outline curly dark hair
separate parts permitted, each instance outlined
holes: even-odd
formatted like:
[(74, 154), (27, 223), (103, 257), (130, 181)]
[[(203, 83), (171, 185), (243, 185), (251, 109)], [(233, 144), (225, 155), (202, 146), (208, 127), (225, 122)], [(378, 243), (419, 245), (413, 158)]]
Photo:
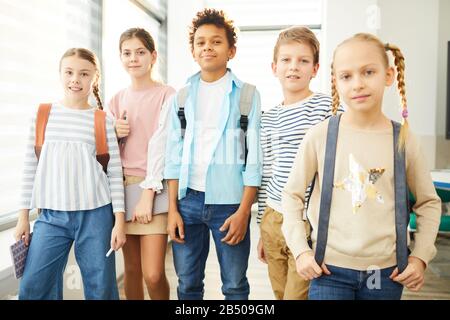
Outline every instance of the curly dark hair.
[(210, 8), (205, 8), (204, 10), (197, 12), (196, 17), (192, 21), (189, 32), (189, 41), (192, 51), (194, 47), (194, 39), (195, 33), (199, 27), (206, 24), (210, 24), (214, 25), (219, 28), (225, 28), (227, 38), (230, 48), (236, 46), (237, 36), (237, 30), (233, 24), (233, 20), (228, 19), (224, 11)]

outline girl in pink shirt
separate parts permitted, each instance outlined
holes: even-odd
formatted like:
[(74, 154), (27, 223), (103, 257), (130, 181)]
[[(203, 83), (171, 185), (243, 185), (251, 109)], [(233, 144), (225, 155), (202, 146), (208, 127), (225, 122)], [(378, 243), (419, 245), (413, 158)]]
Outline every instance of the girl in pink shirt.
[[(125, 188), (136, 190), (142, 190), (136, 205), (127, 204), (128, 210), (127, 215), (131, 220), (126, 222), (127, 241), (123, 248), (125, 267), (124, 283), (126, 299), (144, 299), (143, 280), (144, 278), (151, 299), (169, 299), (169, 286), (165, 273), (165, 256), (167, 244), (167, 213), (152, 215), (155, 196), (163, 190), (163, 180), (165, 137), (158, 129), (162, 126), (167, 109), (165, 104), (168, 99), (175, 91), (172, 87), (159, 83), (152, 79), (151, 72), (158, 57), (153, 38), (146, 30), (138, 28), (127, 29), (121, 36), (119, 43), (121, 61), (131, 80), (131, 86), (120, 91), (114, 95), (109, 104), (110, 111), (116, 120), (115, 126), (119, 144), (121, 159), (123, 167)], [(141, 189), (132, 188), (139, 185)], [(128, 191), (126, 191), (126, 202)]]

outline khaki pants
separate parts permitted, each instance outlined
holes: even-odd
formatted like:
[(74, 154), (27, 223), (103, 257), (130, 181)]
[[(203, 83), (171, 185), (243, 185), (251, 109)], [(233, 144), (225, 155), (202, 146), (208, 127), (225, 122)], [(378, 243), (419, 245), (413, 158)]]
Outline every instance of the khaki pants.
[[(269, 276), (276, 300), (306, 300), (308, 296), (309, 282), (302, 279), (297, 273), (295, 260), (285, 241), (281, 228), (283, 217), (280, 213), (267, 206), (261, 221), (261, 237), (263, 244), (265, 256), (268, 266)], [(310, 228), (308, 223), (307, 230), (308, 237), (310, 233)]]

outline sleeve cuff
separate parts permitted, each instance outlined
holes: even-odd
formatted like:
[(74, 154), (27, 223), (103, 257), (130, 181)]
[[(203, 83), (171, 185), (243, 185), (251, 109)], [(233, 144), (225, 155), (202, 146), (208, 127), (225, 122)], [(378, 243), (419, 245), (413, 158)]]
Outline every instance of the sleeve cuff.
[(179, 179), (180, 175), (180, 167), (174, 168), (170, 168), (166, 167), (164, 173), (164, 179)]
[(429, 262), (435, 257), (436, 253), (436, 248), (434, 245), (430, 248), (422, 247), (415, 247), (413, 251), (411, 252), (410, 256), (412, 256), (416, 257), (420, 259), (428, 266)]
[(244, 173), (243, 176), (243, 183), (245, 186), (260, 187), (262, 178), (260, 175), (256, 175), (254, 174), (252, 175)]
[(306, 237), (305, 229), (303, 221), (292, 221), (292, 219), (288, 222), (285, 215), (281, 229), (284, 236), (287, 244), (295, 259), (297, 259), (299, 255), (307, 251), (312, 251), (308, 244)]
[(113, 211), (114, 214), (119, 213), (125, 212), (125, 209), (122, 207), (115, 207), (114, 206)]
[(162, 181), (154, 179), (147, 179), (145, 180), (139, 184), (140, 187), (144, 189), (151, 189), (155, 190), (157, 194), (161, 193), (161, 189), (162, 191), (164, 188), (162, 182)]

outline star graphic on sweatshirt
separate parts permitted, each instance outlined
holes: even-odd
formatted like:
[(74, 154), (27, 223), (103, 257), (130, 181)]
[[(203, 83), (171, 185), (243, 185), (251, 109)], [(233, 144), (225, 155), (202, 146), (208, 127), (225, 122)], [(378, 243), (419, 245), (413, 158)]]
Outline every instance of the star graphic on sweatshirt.
[(385, 203), (381, 195), (378, 191), (375, 186), (376, 181), (381, 177), (385, 170), (384, 168), (375, 168), (367, 170), (365, 169), (357, 162), (351, 153), (349, 156), (349, 175), (343, 181), (334, 184), (335, 187), (341, 189), (351, 192), (352, 196), (352, 203), (353, 213), (356, 213), (367, 199), (376, 199), (380, 203)]

